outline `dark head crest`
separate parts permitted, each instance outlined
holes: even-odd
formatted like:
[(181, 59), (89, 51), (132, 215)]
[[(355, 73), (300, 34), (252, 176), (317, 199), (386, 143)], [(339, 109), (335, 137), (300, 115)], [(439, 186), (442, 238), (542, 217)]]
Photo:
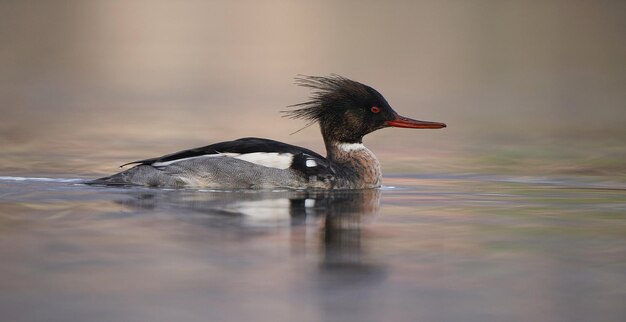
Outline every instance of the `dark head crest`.
[(309, 125), (319, 121), (326, 115), (332, 115), (329, 110), (344, 101), (354, 101), (360, 98), (369, 96), (373, 94), (371, 91), (375, 91), (368, 86), (333, 73), (328, 77), (299, 75), (295, 80), (295, 84), (301, 86), (313, 89), (309, 101), (289, 106), (297, 109), (282, 111), (286, 117), (297, 119), (302, 119), (310, 121)]

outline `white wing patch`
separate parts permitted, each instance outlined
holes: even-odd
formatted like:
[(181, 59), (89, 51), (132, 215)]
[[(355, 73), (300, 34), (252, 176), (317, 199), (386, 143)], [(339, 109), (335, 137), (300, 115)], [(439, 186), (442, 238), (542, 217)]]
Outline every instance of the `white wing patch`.
[(265, 152), (255, 152), (253, 153), (247, 153), (243, 154), (233, 153), (225, 153), (211, 154), (185, 158), (163, 162), (156, 162), (150, 165), (157, 167), (164, 167), (177, 162), (194, 159), (205, 158), (230, 157), (249, 162), (263, 166), (281, 169), (287, 169), (291, 166), (293, 159), (293, 154), (289, 153)]
[(252, 153), (241, 154), (235, 157), (235, 158), (268, 167), (271, 167), (281, 169), (287, 169), (291, 166), (293, 159), (293, 154), (289, 153), (263, 152), (256, 152)]

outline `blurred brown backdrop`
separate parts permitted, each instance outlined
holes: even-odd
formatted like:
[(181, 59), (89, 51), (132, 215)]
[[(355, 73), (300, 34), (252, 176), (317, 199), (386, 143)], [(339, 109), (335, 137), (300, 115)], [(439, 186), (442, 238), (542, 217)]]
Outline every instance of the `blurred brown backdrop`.
[(464, 173), (471, 172), (538, 174), (593, 174), (625, 176), (626, 110), (626, 1), (614, 1), (154, 1), (0, 1), (0, 174), (74, 174), (87, 176), (113, 172), (120, 163), (243, 136), (261, 136), (306, 145), (322, 152), (321, 139), (315, 126), (289, 136), (304, 124), (281, 118), (279, 110), (306, 99), (307, 90), (291, 85), (296, 74), (326, 75), (333, 72), (369, 84), (383, 93), (398, 112), (415, 118), (449, 123), (447, 129), (436, 131), (384, 130), (366, 137), (366, 143), (377, 153), (387, 171)]

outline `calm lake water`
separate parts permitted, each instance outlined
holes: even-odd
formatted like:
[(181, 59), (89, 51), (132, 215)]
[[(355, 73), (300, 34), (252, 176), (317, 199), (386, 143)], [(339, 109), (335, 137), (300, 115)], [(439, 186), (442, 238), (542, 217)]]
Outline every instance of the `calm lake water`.
[(479, 175), (471, 176), (413, 176), (386, 174), (385, 187), (379, 190), (339, 192), (171, 190), (85, 186), (78, 179), (0, 177), (0, 311), (5, 321), (437, 321), (624, 321), (626, 310), (626, 185), (581, 177), (503, 177)]
[[(0, 318), (0, 322), (188, 322), (438, 321), (463, 322), (553, 322), (626, 321), (626, 63), (626, 1), (517, 0), (509, 1), (328, 1), (153, 1), (0, 1)], [(282, 117), (280, 112), (309, 99), (310, 89), (292, 85), (295, 75), (329, 75), (333, 72), (376, 88), (399, 114), (412, 118), (446, 123), (448, 128), (431, 132), (389, 128), (366, 136), (365, 143), (379, 157), (384, 174), (384, 189), (355, 192), (173, 190), (86, 186), (79, 181), (114, 174), (120, 164), (251, 135), (286, 142), (326, 154), (319, 127)]]

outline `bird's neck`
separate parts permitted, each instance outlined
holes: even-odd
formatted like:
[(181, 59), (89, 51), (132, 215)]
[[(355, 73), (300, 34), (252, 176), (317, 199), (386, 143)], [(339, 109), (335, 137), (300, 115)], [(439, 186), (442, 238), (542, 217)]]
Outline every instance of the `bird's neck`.
[(356, 143), (334, 142), (326, 141), (327, 158), (331, 163), (336, 175), (336, 179), (335, 188), (352, 189), (375, 188), (380, 186), (382, 175), (379, 162), (374, 154), (361, 143)]

